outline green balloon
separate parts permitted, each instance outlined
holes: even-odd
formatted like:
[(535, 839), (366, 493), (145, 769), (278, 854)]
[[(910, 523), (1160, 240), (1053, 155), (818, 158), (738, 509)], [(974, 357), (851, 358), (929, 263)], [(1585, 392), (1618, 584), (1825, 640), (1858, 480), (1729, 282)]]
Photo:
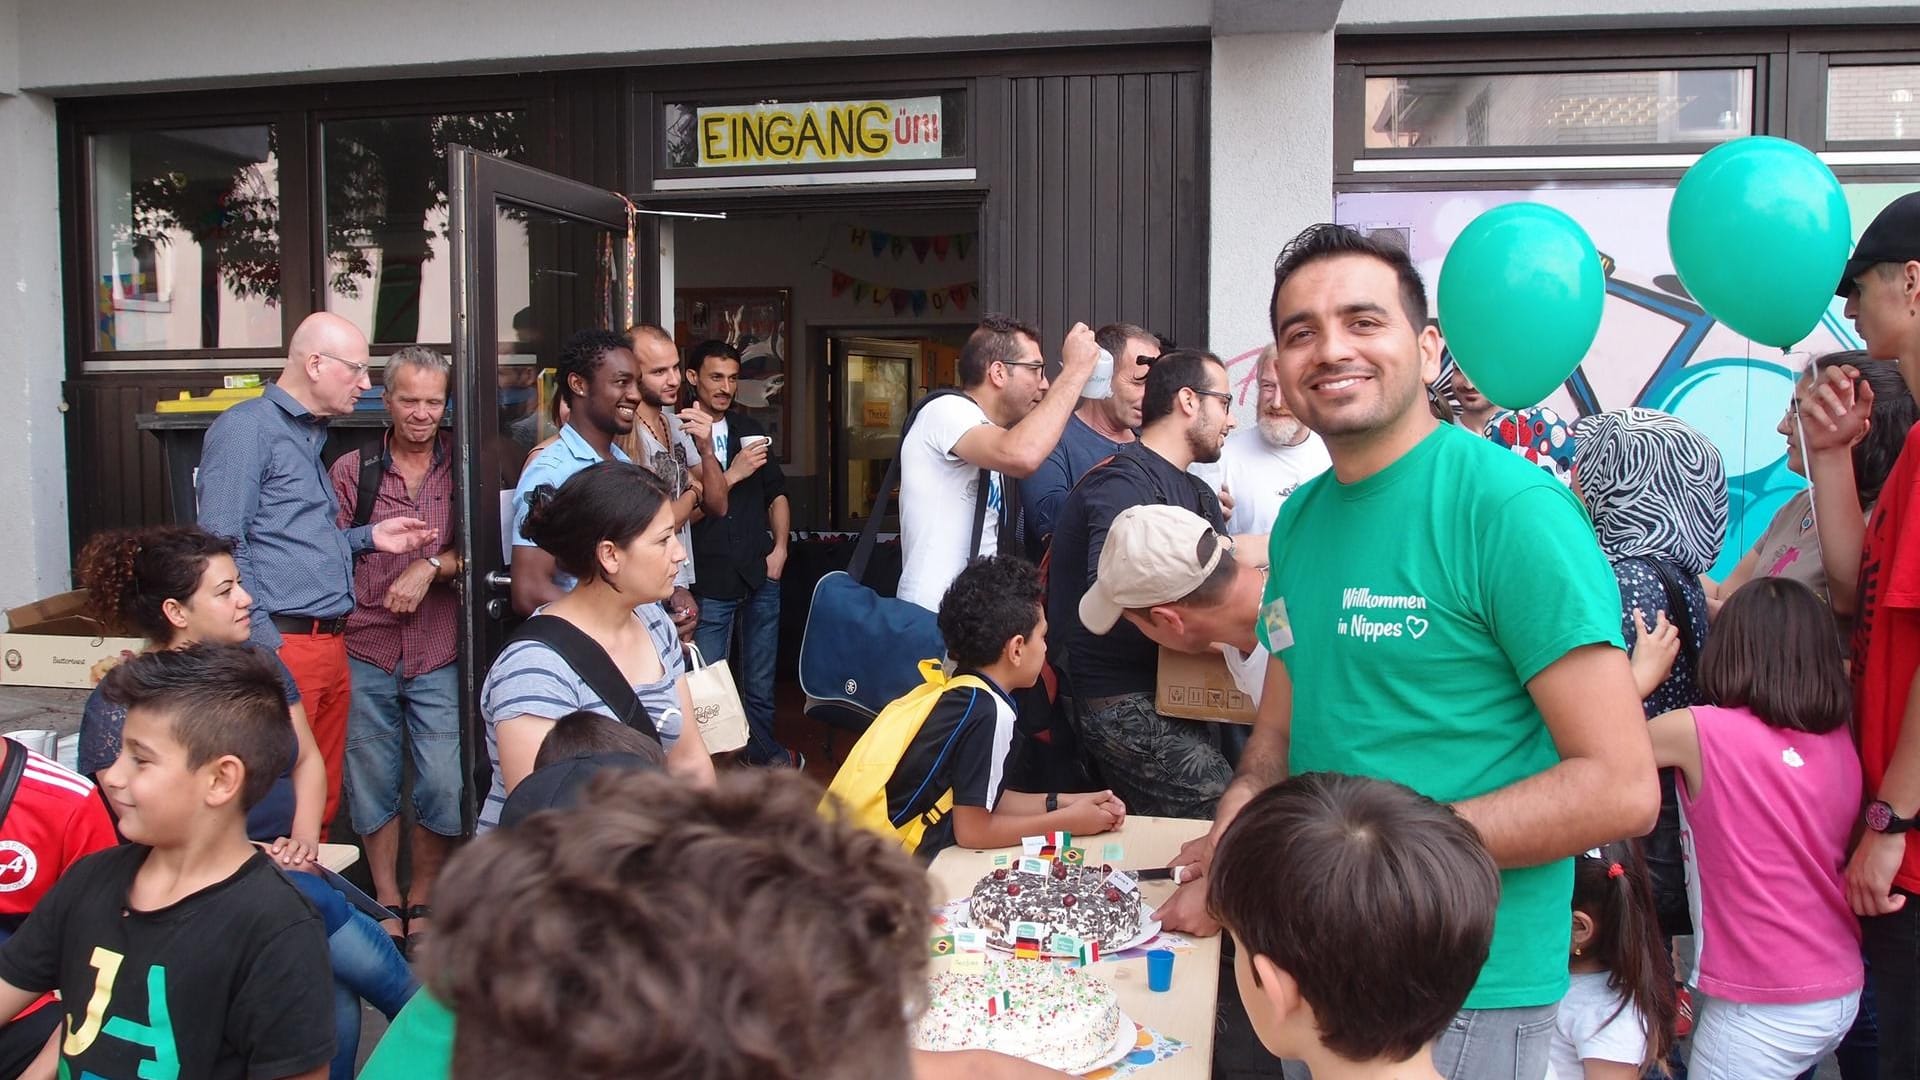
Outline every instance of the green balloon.
[(1605, 274), (1596, 248), (1580, 225), (1562, 211), (1537, 203), (1517, 202), (1496, 207), (1477, 216), (1452, 244), (1442, 265), (1437, 294), (1441, 330), (1451, 353), (1483, 395), (1503, 408), (1522, 409), (1538, 405), (1574, 372), (1597, 336), (1605, 300)]
[(1851, 248), (1850, 215), (1841, 186), (1828, 167), (1806, 148), (1776, 137), (1753, 136), (1728, 142), (1704, 154), (1682, 177), (1670, 206), (1668, 234), (1671, 259), (1682, 284), (1711, 316), (1753, 341), (1785, 349), (1797, 344), (1813, 330), (1832, 299)]

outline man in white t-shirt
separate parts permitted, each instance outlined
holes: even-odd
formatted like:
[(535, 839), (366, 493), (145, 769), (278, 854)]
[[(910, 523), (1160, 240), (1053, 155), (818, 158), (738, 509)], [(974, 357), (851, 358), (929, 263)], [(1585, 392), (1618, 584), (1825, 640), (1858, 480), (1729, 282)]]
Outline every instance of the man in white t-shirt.
[(996, 554), (1004, 505), (1003, 477), (1026, 478), (1039, 468), (1057, 443), (1096, 361), (1098, 347), (1091, 328), (1076, 322), (1062, 345), (1060, 374), (1050, 388), (1036, 330), (1006, 316), (987, 315), (970, 336), (957, 361), (962, 394), (938, 397), (921, 409), (901, 444), (900, 519), (904, 566), (896, 596), (936, 612), (945, 590), (968, 561), (981, 470), (988, 471), (986, 516), (978, 555)]
[(1270, 343), (1261, 355), (1257, 366), (1258, 394), (1256, 426), (1229, 435), (1218, 463), (1192, 465), (1189, 471), (1210, 483), (1228, 510), (1227, 531), (1233, 536), (1267, 535), (1283, 504), (1301, 484), (1327, 470), (1332, 464), (1322, 441), (1292, 414), (1281, 395), (1275, 369), (1276, 349)]

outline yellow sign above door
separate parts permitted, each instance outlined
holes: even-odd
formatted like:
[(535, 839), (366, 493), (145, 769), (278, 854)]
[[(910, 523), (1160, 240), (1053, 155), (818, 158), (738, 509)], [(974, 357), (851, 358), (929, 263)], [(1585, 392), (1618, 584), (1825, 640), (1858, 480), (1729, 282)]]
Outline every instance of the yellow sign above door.
[(701, 107), (696, 112), (696, 141), (699, 167), (738, 166), (938, 159), (942, 155), (941, 98), (933, 96), (903, 99)]

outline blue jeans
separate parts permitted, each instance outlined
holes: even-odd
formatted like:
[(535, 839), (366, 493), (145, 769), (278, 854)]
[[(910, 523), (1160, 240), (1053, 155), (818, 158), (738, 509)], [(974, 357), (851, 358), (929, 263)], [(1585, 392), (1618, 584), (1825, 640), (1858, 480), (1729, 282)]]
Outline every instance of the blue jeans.
[(392, 1020), (419, 987), (407, 963), (375, 920), (348, 904), (344, 897), (317, 875), (295, 872), (287, 875), (318, 908), (328, 933), (329, 956), (334, 982), (336, 1053), (330, 1067), (330, 1080), (352, 1080), (360, 1039), (362, 999)]
[(737, 615), (743, 652), (738, 663), (730, 665), (739, 684), (749, 726), (749, 740), (745, 749), (748, 762), (758, 765), (787, 763), (789, 751), (775, 739), (773, 727), (773, 683), (777, 656), (780, 613), (780, 581), (769, 579), (744, 599), (721, 599), (698, 596), (700, 612), (694, 640), (703, 658), (711, 664), (728, 659)]
[(352, 690), (345, 758), (347, 799), (354, 831), (364, 837), (377, 831), (399, 814), (405, 756), (410, 748), (414, 772), (412, 798), (418, 825), (444, 837), (459, 836), (462, 823), (460, 801), (462, 787), (457, 663), (408, 678), (350, 656)]
[(1920, 1014), (1920, 895), (1900, 887), (1896, 892), (1907, 899), (1904, 908), (1892, 914), (1862, 919), (1863, 943), (1877, 1017), (1886, 1021), (1878, 1027), (1879, 1075), (1884, 1080), (1913, 1080), (1920, 1075), (1920, 1024), (1913, 1019)]

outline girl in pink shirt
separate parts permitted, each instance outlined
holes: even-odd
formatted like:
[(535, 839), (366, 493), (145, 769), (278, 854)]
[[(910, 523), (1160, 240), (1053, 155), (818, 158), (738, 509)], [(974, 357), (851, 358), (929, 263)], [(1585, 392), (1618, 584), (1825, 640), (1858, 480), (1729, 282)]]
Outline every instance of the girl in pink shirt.
[(1849, 730), (1850, 694), (1832, 616), (1811, 589), (1789, 578), (1763, 578), (1742, 586), (1726, 600), (1700, 658), (1699, 687), (1709, 704), (1665, 713), (1649, 722), (1658, 765), (1681, 770), (1680, 802), (1697, 957), (1692, 979), (1697, 1014), (1689, 1073), (1693, 1080), (1792, 1080), (1832, 1050), (1853, 1022), (1863, 981), (1858, 925), (1847, 904), (1844, 880), (1849, 838), (1861, 807), (1862, 774)]

